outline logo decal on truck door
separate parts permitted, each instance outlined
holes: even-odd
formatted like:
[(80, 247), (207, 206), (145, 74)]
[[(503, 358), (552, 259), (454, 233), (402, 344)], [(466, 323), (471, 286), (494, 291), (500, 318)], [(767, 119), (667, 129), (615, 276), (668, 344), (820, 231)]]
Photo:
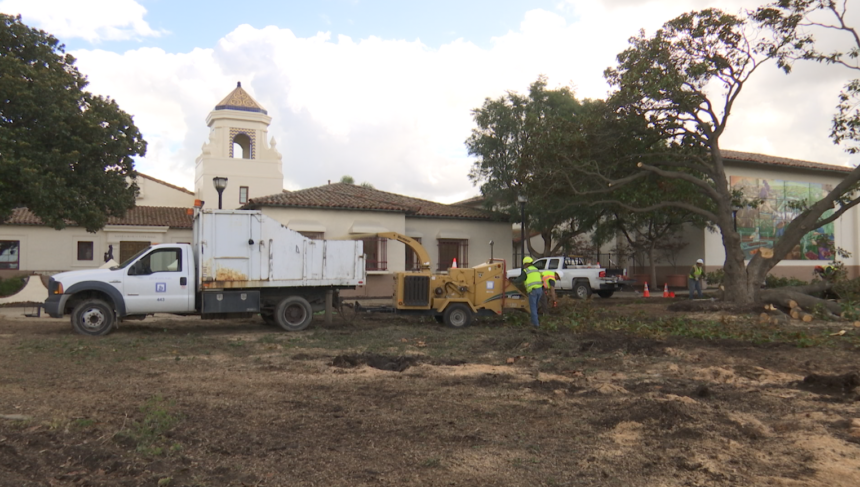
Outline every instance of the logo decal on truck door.
[(167, 283), (157, 282), (159, 283), (155, 283), (155, 292), (158, 293), (166, 293)]

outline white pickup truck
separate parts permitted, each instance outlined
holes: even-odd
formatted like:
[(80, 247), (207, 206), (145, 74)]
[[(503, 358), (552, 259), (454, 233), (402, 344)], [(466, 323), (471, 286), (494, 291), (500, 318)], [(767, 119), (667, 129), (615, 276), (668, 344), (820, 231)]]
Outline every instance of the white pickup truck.
[(141, 319), (154, 313), (197, 314), (204, 318), (220, 318), (246, 316), (259, 313), (266, 324), (277, 325), (288, 331), (300, 331), (311, 323), (314, 311), (323, 309), (328, 298), (341, 289), (352, 289), (367, 282), (362, 241), (311, 240), (255, 210), (197, 210), (194, 215), (192, 243), (164, 243), (150, 246), (117, 267), (66, 272), (52, 276), (48, 288), (49, 295), (43, 306), (50, 316), (60, 318), (69, 314), (74, 331), (93, 336), (108, 334), (120, 320)]
[[(559, 276), (556, 286), (557, 292), (570, 293), (575, 297), (581, 299), (588, 298), (592, 293), (596, 293), (599, 297), (607, 298), (611, 297), (615, 291), (620, 290), (625, 283), (617, 276), (607, 277), (604, 268), (584, 264), (578, 257), (558, 257), (547, 257), (536, 259), (532, 265), (541, 270), (554, 270)], [(512, 269), (507, 271), (507, 277), (511, 279), (520, 275), (522, 269)]]

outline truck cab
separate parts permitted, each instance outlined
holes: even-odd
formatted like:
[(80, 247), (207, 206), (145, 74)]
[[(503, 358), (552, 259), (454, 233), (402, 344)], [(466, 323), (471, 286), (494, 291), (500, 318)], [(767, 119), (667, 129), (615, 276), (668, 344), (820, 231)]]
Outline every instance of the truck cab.
[(101, 334), (104, 326), (112, 326), (114, 309), (118, 318), (150, 314), (157, 312), (182, 314), (196, 312), (195, 265), (190, 244), (158, 244), (146, 248), (120, 265), (109, 269), (64, 272), (52, 276), (49, 282), (49, 295), (43, 307), (50, 316), (60, 318), (67, 314), (71, 314), (77, 331), (84, 334)]
[[(624, 282), (616, 276), (607, 276), (604, 268), (594, 265), (585, 264), (581, 258), (566, 256), (553, 256), (535, 259), (532, 265), (541, 270), (554, 270), (560, 279), (556, 282), (556, 291), (564, 293), (570, 293), (574, 298), (585, 299), (595, 293), (602, 298), (608, 298), (623, 287)], [(512, 269), (507, 272), (507, 277), (511, 279), (520, 275), (521, 269)]]

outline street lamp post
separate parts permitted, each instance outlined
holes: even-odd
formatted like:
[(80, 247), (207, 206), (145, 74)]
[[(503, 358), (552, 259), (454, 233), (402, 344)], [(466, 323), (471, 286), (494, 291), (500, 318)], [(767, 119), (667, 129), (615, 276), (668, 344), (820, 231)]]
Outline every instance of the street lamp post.
[(525, 206), (527, 199), (525, 195), (520, 195), (516, 198), (520, 206), (521, 214), (521, 248), (520, 263), (522, 260), (525, 256)]
[(225, 190), (227, 186), (228, 178), (224, 177), (213, 177), (213, 184), (219, 195), (218, 202), (218, 210), (222, 209), (222, 194), (224, 190)]

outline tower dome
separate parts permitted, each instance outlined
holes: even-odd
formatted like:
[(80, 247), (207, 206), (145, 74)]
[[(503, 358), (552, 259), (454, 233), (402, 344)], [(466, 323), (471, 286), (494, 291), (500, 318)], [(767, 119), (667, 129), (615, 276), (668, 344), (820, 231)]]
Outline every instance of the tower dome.
[(267, 114), (267, 111), (246, 92), (241, 86), (241, 82), (237, 82), (237, 87), (215, 106), (215, 110), (237, 110)]

